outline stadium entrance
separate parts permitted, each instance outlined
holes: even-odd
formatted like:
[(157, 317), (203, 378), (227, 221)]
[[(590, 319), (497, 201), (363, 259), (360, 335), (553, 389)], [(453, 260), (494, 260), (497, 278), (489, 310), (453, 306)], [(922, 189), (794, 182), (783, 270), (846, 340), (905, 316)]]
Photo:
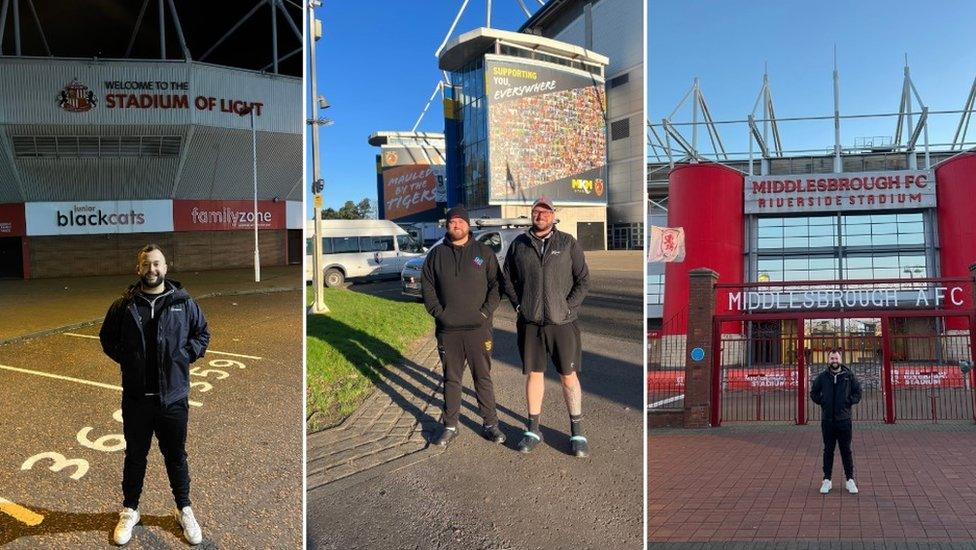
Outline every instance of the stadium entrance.
[(24, 276), (23, 269), (23, 262), (22, 241), (22, 237), (0, 237), (0, 278), (21, 278)]
[(827, 355), (835, 349), (862, 384), (862, 401), (852, 409), (855, 421), (976, 421), (973, 390), (976, 380), (972, 365), (974, 309), (964, 308), (963, 296), (972, 296), (972, 280), (963, 278), (932, 279), (780, 282), (773, 283), (715, 284), (716, 303), (728, 304), (730, 312), (712, 316), (711, 425), (741, 421), (783, 421), (803, 424), (820, 419), (820, 408), (809, 399), (809, 388), (817, 376), (827, 368)]

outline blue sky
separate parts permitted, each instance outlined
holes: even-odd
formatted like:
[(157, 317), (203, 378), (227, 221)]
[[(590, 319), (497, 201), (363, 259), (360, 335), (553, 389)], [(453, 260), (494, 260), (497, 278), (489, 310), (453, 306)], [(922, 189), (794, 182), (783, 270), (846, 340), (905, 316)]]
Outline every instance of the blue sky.
[[(324, 206), (337, 208), (349, 199), (357, 203), (364, 197), (376, 202), (375, 155), (379, 150), (367, 143), (368, 136), (375, 131), (410, 131), (441, 75), (434, 53), (447, 32), (461, 4), (461, 0), (386, 1), (360, 2), (328, 0), (315, 13), (323, 22), (323, 37), (317, 44), (318, 93), (329, 100), (331, 107), (319, 114), (335, 120), (334, 125), (321, 128), (322, 175), (325, 182)], [(516, 0), (493, 0), (492, 27), (507, 30), (516, 30), (527, 19)], [(471, 0), (455, 31), (454, 36), (485, 25), (486, 3), (482, 0)], [(443, 132), (443, 112), (439, 96), (430, 107), (417, 131)], [(534, 0), (524, 0), (531, 11), (540, 5)], [(308, 153), (308, 180), (312, 180), (312, 161)]]
[[(957, 0), (926, 2), (888, 1), (784, 0), (773, 2), (741, 0), (650, 0), (648, 15), (648, 119), (657, 122), (672, 112), (697, 75), (715, 120), (744, 119), (751, 111), (761, 85), (763, 63), (767, 61), (777, 117), (832, 114), (832, 49), (837, 46), (841, 88), (840, 100), (841, 114), (889, 113), (898, 111), (903, 76), (904, 56), (907, 52), (914, 84), (930, 110), (961, 110), (976, 72), (976, 2)], [(830, 147), (834, 141), (832, 120), (821, 123), (799, 122), (779, 125), (785, 148)], [(894, 136), (895, 118), (842, 123), (842, 144), (851, 145), (856, 136)], [(930, 141), (950, 142), (960, 115), (930, 116)], [(727, 150), (746, 151), (748, 143), (744, 125), (721, 129)], [(674, 120), (690, 121), (692, 115), (688, 104)], [(969, 141), (976, 141), (976, 128), (970, 128)]]

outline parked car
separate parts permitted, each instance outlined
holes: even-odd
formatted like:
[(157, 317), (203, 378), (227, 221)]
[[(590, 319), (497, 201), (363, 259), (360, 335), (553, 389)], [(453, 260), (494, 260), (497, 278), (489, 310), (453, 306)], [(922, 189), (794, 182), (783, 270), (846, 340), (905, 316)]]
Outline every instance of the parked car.
[[(531, 224), (527, 219), (519, 218), (517, 219), (477, 219), (472, 221), (472, 231), (475, 239), (489, 246), (494, 252), (500, 266), (502, 265), (512, 240), (524, 231)], [(421, 286), (422, 267), (426, 258), (426, 252), (423, 256), (412, 258), (405, 263), (401, 275), (402, 294), (422, 299)], [(441, 244), (443, 237), (432, 245), (430, 249)]]
[[(427, 250), (405, 231), (390, 220), (322, 220), (322, 265), (325, 287), (340, 287), (346, 279), (359, 278), (397, 278), (406, 262), (413, 258), (422, 257)], [(313, 271), (312, 259), (313, 249), (314, 219), (306, 222), (306, 280), (311, 280)]]

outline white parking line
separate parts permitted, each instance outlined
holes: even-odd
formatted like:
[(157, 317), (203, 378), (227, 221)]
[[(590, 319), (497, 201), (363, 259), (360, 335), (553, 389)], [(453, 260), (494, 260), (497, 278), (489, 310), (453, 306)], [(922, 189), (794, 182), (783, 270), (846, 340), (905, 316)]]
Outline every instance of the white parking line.
[(1, 497), (0, 498), (0, 511), (27, 525), (32, 527), (38, 525), (44, 520), (44, 516), (36, 513), (18, 504)]
[(259, 360), (263, 359), (261, 357), (248, 355), (225, 352), (207, 349), (206, 352), (208, 354), (217, 354), (238, 357)]
[[(67, 381), (109, 389), (122, 392), (123, 387), (93, 381), (76, 378), (50, 373), (19, 368), (0, 364), (0, 369), (27, 374), (31, 374), (60, 380)], [(203, 404), (191, 400), (187, 402), (192, 406), (199, 407)]]
[[(244, 358), (257, 360), (261, 360), (262, 357), (218, 351), (208, 349), (206, 353), (211, 353), (215, 354), (231, 356)], [(64, 335), (69, 336), (92, 339), (98, 340), (100, 338), (98, 336), (79, 334), (75, 333), (65, 332)]]
[(647, 409), (652, 409), (664, 405), (677, 401), (681, 400), (685, 397), (682, 393), (681, 395), (676, 396), (648, 404)]

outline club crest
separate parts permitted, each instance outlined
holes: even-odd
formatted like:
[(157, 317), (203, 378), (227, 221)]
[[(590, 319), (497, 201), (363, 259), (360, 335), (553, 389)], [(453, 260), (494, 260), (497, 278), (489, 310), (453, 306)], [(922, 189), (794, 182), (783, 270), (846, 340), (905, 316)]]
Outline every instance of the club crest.
[(97, 104), (97, 99), (92, 91), (88, 87), (81, 83), (75, 78), (58, 93), (58, 106), (68, 112), (85, 112), (94, 108)]

